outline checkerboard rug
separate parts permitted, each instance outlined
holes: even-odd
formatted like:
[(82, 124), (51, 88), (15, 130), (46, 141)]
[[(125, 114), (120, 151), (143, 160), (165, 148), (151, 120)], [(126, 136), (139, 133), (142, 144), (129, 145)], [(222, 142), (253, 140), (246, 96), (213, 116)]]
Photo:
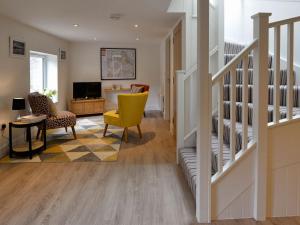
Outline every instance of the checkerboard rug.
[(34, 155), (33, 159), (25, 158), (13, 158), (11, 159), (7, 156), (1, 159), (0, 163), (34, 162), (90, 162), (113, 161), (117, 161), (119, 150), (120, 150), (121, 140), (123, 130), (117, 127), (110, 126), (105, 137), (103, 137), (104, 124), (102, 115), (95, 117), (78, 118), (77, 123), (75, 128), (77, 135), (77, 139), (75, 140), (70, 128), (67, 133), (64, 128), (47, 131), (47, 149), (40, 154)]

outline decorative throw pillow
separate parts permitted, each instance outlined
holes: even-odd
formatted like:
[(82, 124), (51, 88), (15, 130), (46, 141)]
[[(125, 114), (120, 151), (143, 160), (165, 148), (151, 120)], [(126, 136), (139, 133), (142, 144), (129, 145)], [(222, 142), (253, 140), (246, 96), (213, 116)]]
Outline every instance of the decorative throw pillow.
[(58, 114), (57, 109), (51, 98), (47, 97), (49, 108), (49, 112), (51, 116), (57, 116)]
[(144, 89), (144, 87), (141, 87), (133, 85), (131, 89), (131, 93), (142, 93)]

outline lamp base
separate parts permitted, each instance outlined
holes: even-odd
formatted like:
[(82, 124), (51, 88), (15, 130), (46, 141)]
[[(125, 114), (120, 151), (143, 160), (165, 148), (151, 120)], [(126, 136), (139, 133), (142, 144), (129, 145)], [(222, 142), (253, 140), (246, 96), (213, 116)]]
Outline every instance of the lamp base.
[(22, 118), (20, 114), (19, 113), (16, 119), (16, 121), (20, 121)]

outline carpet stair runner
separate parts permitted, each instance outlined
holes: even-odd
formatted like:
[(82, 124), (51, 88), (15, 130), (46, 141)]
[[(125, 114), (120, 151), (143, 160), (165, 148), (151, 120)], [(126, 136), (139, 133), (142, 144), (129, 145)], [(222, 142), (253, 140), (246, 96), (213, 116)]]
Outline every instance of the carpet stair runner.
[[(179, 150), (179, 163), (183, 169), (183, 171), (194, 196), (196, 196), (196, 173), (197, 169), (196, 160), (196, 147), (185, 148)], [(224, 142), (223, 153), (223, 160), (224, 166), (230, 159), (230, 128), (231, 124), (230, 119), (230, 74), (227, 74), (224, 78), (224, 133), (223, 138)], [(243, 61), (237, 65), (236, 74), (236, 154), (242, 149), (242, 93), (243, 89), (242, 85), (243, 79)], [(253, 57), (250, 53), (248, 63), (248, 87), (249, 91), (248, 108), (248, 124), (250, 125), (248, 128), (248, 137), (249, 143), (252, 139), (253, 135), (251, 126), (253, 121), (253, 106), (252, 102), (253, 90)], [(217, 113), (212, 115), (212, 176), (218, 171), (217, 165), (218, 149), (218, 121), (219, 119)], [(268, 84), (268, 121), (273, 122), (273, 102), (274, 80), (274, 71), (272, 68), (273, 57), (269, 55)], [(287, 109), (286, 107), (287, 85), (287, 70), (280, 70), (280, 115), (281, 119), (286, 118)], [(225, 64), (229, 63), (244, 47), (244, 46), (232, 43), (225, 43), (225, 57), (224, 55)], [(294, 71), (293, 84), (294, 82), (293, 101), (293, 115), (300, 115), (300, 86), (295, 85), (295, 73)]]

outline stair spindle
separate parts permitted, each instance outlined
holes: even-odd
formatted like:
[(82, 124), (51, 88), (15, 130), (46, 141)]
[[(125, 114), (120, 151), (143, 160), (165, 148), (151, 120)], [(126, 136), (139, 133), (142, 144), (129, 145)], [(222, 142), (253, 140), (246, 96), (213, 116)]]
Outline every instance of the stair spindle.
[(287, 119), (290, 120), (292, 119), (293, 115), (293, 76), (294, 52), (294, 23), (290, 23), (289, 25), (288, 23), (288, 29), (287, 48)]
[(230, 159), (232, 163), (235, 159), (236, 147), (236, 68), (235, 66), (231, 68), (230, 73), (231, 86), (230, 95), (231, 104), (230, 105), (230, 119), (231, 123), (230, 130)]
[(224, 123), (224, 96), (223, 98), (224, 92), (224, 77), (222, 77), (219, 82), (218, 85), (218, 90), (219, 94), (218, 99), (219, 97), (218, 112), (218, 119), (219, 117), (218, 124), (218, 154), (218, 173), (221, 173), (223, 170), (223, 141)]
[(274, 110), (273, 109), (274, 120), (273, 118), (274, 123), (278, 123), (280, 119), (280, 36), (281, 30), (280, 26), (276, 26), (274, 29), (274, 44), (275, 42), (274, 49), (274, 88), (273, 98)]
[(242, 127), (243, 131), (242, 140), (242, 148), (244, 151), (247, 150), (248, 142), (248, 63), (249, 59), (248, 55), (245, 55), (243, 59), (243, 91), (242, 96), (243, 94), (242, 113)]

